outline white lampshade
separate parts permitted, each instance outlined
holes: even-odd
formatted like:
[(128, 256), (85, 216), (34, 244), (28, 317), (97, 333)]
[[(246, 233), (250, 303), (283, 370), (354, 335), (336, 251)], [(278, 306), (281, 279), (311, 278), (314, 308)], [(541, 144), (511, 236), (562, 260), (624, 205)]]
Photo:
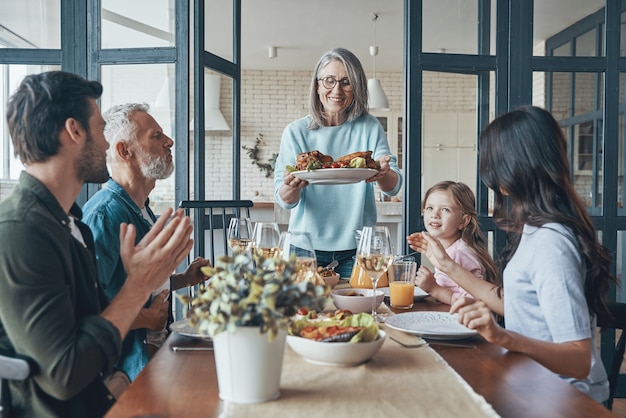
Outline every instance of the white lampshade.
[(382, 87), (379, 79), (375, 78), (368, 79), (368, 104), (370, 109), (374, 109), (389, 110), (389, 102), (387, 97)]

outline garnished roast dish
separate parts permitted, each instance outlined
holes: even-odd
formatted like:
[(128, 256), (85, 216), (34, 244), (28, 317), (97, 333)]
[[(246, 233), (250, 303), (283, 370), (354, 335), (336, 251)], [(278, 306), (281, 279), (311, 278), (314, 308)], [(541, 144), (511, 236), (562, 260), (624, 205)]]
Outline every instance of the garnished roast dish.
[(333, 157), (324, 154), (319, 151), (315, 150), (314, 151), (299, 153), (296, 158), (296, 167), (295, 165), (297, 171), (317, 169), (322, 168), (324, 164), (329, 163), (333, 161)]
[(348, 163), (349, 167), (356, 168), (363, 168), (380, 169), (379, 161), (378, 162), (372, 158), (372, 151), (361, 151), (345, 155), (334, 160), (339, 163)]
[(372, 158), (372, 151), (362, 151), (351, 153), (335, 159), (329, 155), (324, 154), (319, 151), (315, 150), (313, 151), (299, 153), (296, 158), (296, 165), (287, 165), (286, 169), (291, 172), (296, 171), (306, 171), (329, 168), (363, 168), (380, 169), (380, 163)]

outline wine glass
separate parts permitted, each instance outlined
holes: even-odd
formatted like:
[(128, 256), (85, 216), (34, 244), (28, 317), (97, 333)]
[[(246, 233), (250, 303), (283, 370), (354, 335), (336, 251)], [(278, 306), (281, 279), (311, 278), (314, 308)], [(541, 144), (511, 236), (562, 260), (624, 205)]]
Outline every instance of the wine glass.
[(384, 226), (363, 227), (357, 250), (357, 261), (360, 267), (370, 276), (372, 283), (372, 316), (378, 321), (382, 320), (376, 313), (377, 304), (376, 303), (376, 289), (378, 281), (382, 275), (386, 272), (393, 261), (394, 257), (390, 234), (388, 228)]
[(315, 282), (315, 278), (317, 267), (316, 257), (310, 234), (308, 232), (296, 231), (287, 231), (281, 233), (279, 244), (283, 259), (288, 261), (295, 256), (295, 264), (296, 282), (301, 282), (306, 281)]
[(256, 222), (252, 238), (252, 254), (256, 261), (260, 256), (266, 259), (271, 258), (280, 258), (280, 250), (279, 245), (280, 231), (277, 222)]
[(230, 219), (227, 236), (228, 245), (232, 252), (245, 253), (252, 247), (252, 221), (246, 217), (238, 218), (237, 216)]

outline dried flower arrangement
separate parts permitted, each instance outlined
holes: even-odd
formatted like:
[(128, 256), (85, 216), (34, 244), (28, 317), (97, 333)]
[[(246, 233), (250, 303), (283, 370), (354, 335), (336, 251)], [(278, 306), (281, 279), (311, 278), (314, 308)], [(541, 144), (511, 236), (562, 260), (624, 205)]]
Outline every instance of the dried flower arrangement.
[(250, 257), (244, 254), (237, 254), (233, 257), (223, 256), (218, 259), (215, 267), (203, 267), (202, 272), (210, 278), (207, 285), (201, 287), (196, 297), (180, 296), (182, 302), (191, 304), (190, 323), (203, 333), (214, 336), (223, 331), (235, 332), (236, 328), (242, 326), (258, 326), (261, 333), (268, 333), (268, 337), (271, 342), (279, 329), (286, 329), (289, 320), (300, 308), (305, 307), (309, 309), (322, 310), (328, 295), (329, 287), (306, 281), (297, 282), (295, 259), (288, 261), (277, 258), (255, 258), (254, 264)]

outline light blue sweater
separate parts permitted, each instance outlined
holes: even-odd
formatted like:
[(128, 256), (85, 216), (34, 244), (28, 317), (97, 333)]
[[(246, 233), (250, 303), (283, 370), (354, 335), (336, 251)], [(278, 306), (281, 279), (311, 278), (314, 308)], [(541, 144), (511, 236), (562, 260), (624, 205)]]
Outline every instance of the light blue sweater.
[(295, 165), (297, 153), (316, 150), (336, 158), (354, 152), (372, 150), (374, 159), (391, 154), (390, 169), (396, 172), (399, 179), (394, 189), (386, 194), (393, 196), (399, 192), (402, 186), (402, 174), (397, 165), (397, 157), (392, 155), (387, 139), (381, 125), (375, 117), (368, 114), (352, 122), (346, 122), (336, 127), (324, 127), (313, 130), (307, 129), (309, 116), (294, 121), (286, 127), (282, 136), (280, 150), (275, 169), (275, 201), (286, 209), (291, 209), (289, 227), (293, 231), (306, 231), (311, 234), (314, 249), (325, 251), (343, 251), (357, 248), (353, 232), (361, 227), (376, 225), (377, 217), (373, 184), (362, 182), (344, 185), (317, 185), (311, 184), (302, 190), (300, 200), (294, 204), (287, 204), (280, 197), (278, 192), (283, 182), (283, 175), (286, 165)]

